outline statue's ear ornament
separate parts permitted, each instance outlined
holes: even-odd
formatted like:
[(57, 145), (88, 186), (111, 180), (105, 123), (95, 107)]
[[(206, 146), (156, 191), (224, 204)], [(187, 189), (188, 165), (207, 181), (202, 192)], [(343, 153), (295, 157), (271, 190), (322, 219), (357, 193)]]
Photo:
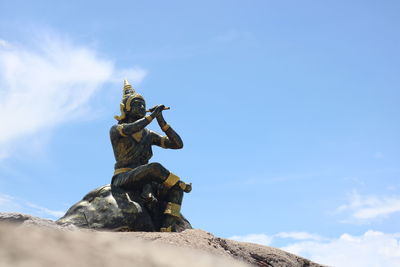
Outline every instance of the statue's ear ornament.
[(114, 116), (114, 118), (118, 121), (120, 121), (126, 118), (126, 115), (124, 110), (125, 106), (123, 103), (120, 103), (120, 109), (121, 115), (119, 116)]
[(129, 111), (131, 110), (131, 103), (134, 98), (135, 98), (135, 94), (132, 94), (132, 96), (131, 94), (127, 100), (126, 105), (126, 110)]

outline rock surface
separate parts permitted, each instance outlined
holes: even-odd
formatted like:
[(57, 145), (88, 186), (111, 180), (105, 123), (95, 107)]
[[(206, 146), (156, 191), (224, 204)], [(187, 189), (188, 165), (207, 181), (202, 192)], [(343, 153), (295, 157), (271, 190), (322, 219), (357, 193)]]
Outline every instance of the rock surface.
[[(61, 224), (72, 224), (81, 227), (95, 229), (127, 231), (145, 231), (150, 232), (159, 230), (163, 214), (162, 203), (150, 204), (145, 202), (140, 196), (140, 192), (130, 191), (126, 191), (112, 187), (108, 184), (95, 189), (90, 192), (80, 201), (72, 206), (63, 217), (56, 221)], [(192, 229), (190, 223), (181, 215), (181, 220), (177, 222), (176, 228), (178, 232), (188, 229)]]
[(121, 267), (128, 266), (153, 267), (186, 267), (190, 265), (192, 267), (215, 266), (225, 266), (244, 267), (249, 265), (231, 259), (218, 257), (207, 253), (188, 249), (165, 245), (160, 245), (133, 239), (120, 239), (111, 233), (74, 231), (70, 232), (39, 228), (35, 227), (16, 227), (0, 224), (0, 266), (21, 267), (81, 267), (94, 266), (98, 267), (115, 266)]
[(74, 226), (64, 226), (50, 220), (46, 220), (31, 216), (15, 213), (0, 213), (0, 266), (136, 266), (152, 267), (171, 266), (239, 266), (298, 267), (312, 267), (323, 266), (305, 259), (278, 249), (260, 245), (235, 241), (216, 237), (209, 233), (196, 229), (191, 229), (178, 233), (142, 232), (111, 232), (82, 229)]

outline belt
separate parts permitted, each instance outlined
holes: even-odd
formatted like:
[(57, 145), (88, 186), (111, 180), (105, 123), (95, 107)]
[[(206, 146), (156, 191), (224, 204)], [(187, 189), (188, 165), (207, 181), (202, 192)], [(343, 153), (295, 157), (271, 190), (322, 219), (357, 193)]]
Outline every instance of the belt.
[(115, 169), (114, 174), (114, 176), (121, 173), (127, 172), (134, 169), (130, 168), (117, 168), (119, 169)]

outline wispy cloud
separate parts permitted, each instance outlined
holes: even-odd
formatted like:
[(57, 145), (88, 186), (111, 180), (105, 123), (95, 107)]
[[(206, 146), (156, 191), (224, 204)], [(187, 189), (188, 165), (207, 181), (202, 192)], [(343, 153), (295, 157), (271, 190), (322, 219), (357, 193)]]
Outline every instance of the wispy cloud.
[(113, 75), (110, 80), (112, 82), (120, 85), (121, 87), (122, 82), (124, 79), (128, 79), (129, 81), (134, 83), (138, 83), (143, 80), (146, 75), (147, 75), (147, 71), (137, 66), (129, 69), (124, 69), (116, 71), (114, 71)]
[(326, 239), (324, 238), (319, 235), (306, 232), (298, 232), (295, 231), (291, 232), (280, 232), (276, 234), (272, 235), (262, 234), (251, 234), (239, 236), (238, 235), (230, 237), (230, 239), (237, 240), (237, 241), (255, 243), (265, 245), (269, 245), (278, 240), (279, 239), (305, 240), (322, 240)]
[(238, 235), (230, 237), (230, 239), (239, 241), (243, 242), (258, 243), (256, 244), (266, 245), (270, 245), (273, 239), (273, 237), (265, 234), (247, 234), (249, 235), (238, 236)]
[(315, 241), (305, 241), (291, 244), (282, 248), (282, 249), (292, 253), (306, 257), (316, 262), (329, 265), (329, 266), (346, 267), (384, 266), (391, 267), (400, 266), (400, 234), (387, 234), (380, 232), (370, 230), (359, 236), (355, 236), (347, 234), (343, 234), (339, 238), (331, 240), (327, 242)]
[(50, 219), (56, 219), (64, 215), (65, 211), (52, 210), (19, 198), (14, 197), (9, 195), (0, 193), (0, 212), (15, 212), (26, 213), (35, 216), (42, 217)]
[(240, 236), (233, 236), (229, 238), (239, 241), (256, 243), (263, 245), (274, 245), (274, 243), (278, 243), (282, 244), (282, 237), (287, 245), (280, 249), (311, 259), (316, 262), (332, 266), (342, 267), (389, 266), (400, 266), (400, 233), (389, 234), (370, 230), (360, 236), (356, 236), (348, 234), (344, 234), (337, 238), (328, 238), (315, 234), (304, 232), (281, 232), (273, 235), (259, 234), (252, 234)]
[(147, 73), (139, 67), (128, 69), (118, 70), (112, 61), (102, 58), (94, 49), (74, 44), (68, 40), (59, 38), (49, 34), (38, 37), (38, 45), (21, 45), (13, 44), (5, 40), (0, 40), (0, 148), (0, 159), (10, 155), (10, 150), (16, 142), (22, 138), (32, 137), (40, 132), (48, 131), (60, 124), (86, 114), (90, 109), (90, 99), (108, 82), (113, 82), (117, 81), (121, 83), (123, 78), (127, 78), (136, 83), (141, 81)]
[(57, 218), (62, 217), (65, 213), (65, 211), (59, 211), (53, 210), (43, 207), (40, 206), (30, 202), (26, 202), (26, 205), (31, 208), (32, 208), (38, 212), (42, 214), (49, 215), (55, 218)]
[(323, 240), (324, 238), (319, 235), (306, 232), (281, 232), (275, 235), (273, 237), (286, 238), (297, 240)]
[(0, 211), (9, 212), (16, 211), (14, 210), (19, 210), (21, 207), (15, 200), (13, 197), (5, 194), (0, 194)]
[(4, 40), (0, 39), (0, 48), (5, 48), (9, 46), (9, 43)]
[(364, 196), (354, 191), (351, 194), (349, 198), (349, 202), (337, 208), (337, 212), (342, 213), (348, 214), (349, 218), (343, 221), (346, 222), (354, 222), (363, 223), (368, 222), (374, 219), (381, 218), (385, 218), (392, 214), (400, 211), (400, 196), (373, 196), (375, 195)]

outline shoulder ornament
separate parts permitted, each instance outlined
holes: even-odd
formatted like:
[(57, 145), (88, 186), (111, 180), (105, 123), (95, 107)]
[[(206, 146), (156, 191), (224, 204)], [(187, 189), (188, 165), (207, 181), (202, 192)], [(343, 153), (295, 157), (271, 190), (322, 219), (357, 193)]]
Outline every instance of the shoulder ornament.
[(123, 133), (123, 124), (118, 124), (120, 125), (116, 125), (118, 126), (116, 127), (121, 136), (122, 136), (126, 137), (127, 135)]

